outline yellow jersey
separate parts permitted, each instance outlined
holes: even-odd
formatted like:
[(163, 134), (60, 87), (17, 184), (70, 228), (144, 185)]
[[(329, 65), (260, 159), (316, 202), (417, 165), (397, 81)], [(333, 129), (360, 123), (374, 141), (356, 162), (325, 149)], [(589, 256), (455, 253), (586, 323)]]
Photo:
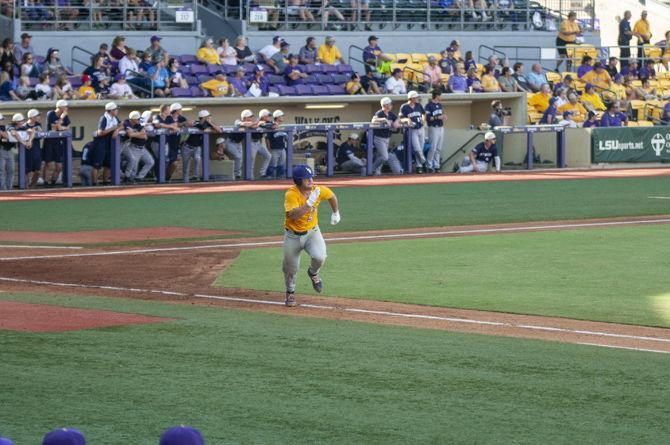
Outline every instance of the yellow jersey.
[(581, 97), (582, 102), (587, 102), (592, 105), (594, 109), (602, 111), (606, 111), (606, 107), (602, 101), (601, 97), (597, 93), (591, 94), (583, 93)]
[(558, 107), (558, 111), (561, 116), (565, 111), (571, 111), (573, 120), (578, 123), (583, 123), (587, 115), (587, 111), (582, 104), (578, 102), (574, 105), (568, 102), (568, 103)]
[(549, 106), (549, 99), (553, 96), (549, 93), (545, 94), (541, 92), (538, 92), (528, 98), (528, 106), (534, 107), (539, 112), (544, 113)]
[(330, 48), (327, 44), (322, 44), (319, 48), (317, 52), (317, 57), (324, 63), (334, 65), (336, 61), (342, 58), (342, 56), (338, 48), (333, 44)]
[(650, 28), (649, 22), (645, 19), (640, 19), (634, 24), (633, 33), (641, 35), (645, 41), (649, 41), (652, 35)]
[(600, 88), (605, 90), (609, 89), (612, 82), (610, 76), (608, 72), (603, 70), (601, 73), (597, 73), (596, 70), (592, 70), (583, 75), (581, 80), (586, 83), (590, 83)]
[(199, 60), (203, 60), (209, 64), (222, 64), (219, 56), (214, 48), (201, 47), (197, 52), (196, 56)]
[(230, 84), (226, 81), (220, 81), (216, 79), (211, 79), (199, 85), (203, 88), (209, 91), (213, 97), (227, 96), (231, 92), (230, 88)]
[[(306, 204), (308, 196), (305, 196), (299, 189), (296, 184), (287, 190), (285, 194), (285, 228), (297, 232), (305, 232), (310, 230), (318, 225), (318, 207), (321, 201), (331, 199), (334, 195), (333, 191), (329, 188), (325, 186), (318, 186), (320, 188), (320, 195), (312, 209), (299, 218), (295, 220), (288, 218), (288, 212), (294, 209), (302, 206)], [(312, 190), (317, 187), (313, 185)]]
[(558, 37), (564, 41), (570, 43), (574, 43), (576, 39), (576, 34), (571, 34), (567, 35), (566, 33), (580, 32), (580, 28), (579, 24), (575, 21), (573, 22), (569, 20), (565, 20), (561, 22), (559, 29)]
[(97, 95), (93, 87), (85, 85), (81, 85), (79, 89), (79, 93), (81, 97), (81, 99), (88, 100), (95, 100), (97, 99)]

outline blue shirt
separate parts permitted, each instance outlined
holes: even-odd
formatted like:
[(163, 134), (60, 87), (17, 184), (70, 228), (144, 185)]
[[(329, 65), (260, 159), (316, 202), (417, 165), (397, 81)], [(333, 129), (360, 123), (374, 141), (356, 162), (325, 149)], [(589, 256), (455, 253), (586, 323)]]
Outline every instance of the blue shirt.
[(336, 160), (337, 164), (341, 166), (346, 161), (350, 160), (349, 156), (354, 154), (354, 147), (347, 142), (343, 142), (339, 147), (336, 156)]
[(82, 73), (91, 76), (92, 85), (95, 91), (98, 92), (100, 88), (99, 83), (102, 78), (105, 77), (105, 73), (99, 69), (92, 67), (94, 66), (88, 66)]
[(400, 117), (405, 117), (410, 119), (413, 123), (412, 128), (415, 129), (419, 129), (423, 127), (423, 122), (422, 117), (425, 113), (423, 106), (419, 102), (413, 107), (409, 106), (411, 105), (407, 103), (401, 106), (400, 111)]
[[(47, 120), (46, 118), (47, 128), (46, 126), (47, 131), (57, 131), (54, 126), (56, 122), (60, 119), (56, 114), (55, 110), (52, 110), (47, 113)], [(65, 138), (46, 138), (43, 145), (45, 147), (50, 147), (59, 146), (65, 144)], [(62, 126), (69, 127), (71, 123), (69, 116), (65, 116), (61, 121), (60, 125)]]
[(15, 90), (11, 81), (6, 81), (0, 85), (0, 100), (5, 101), (9, 101), (13, 100), (9, 93)]
[[(557, 109), (554, 105), (550, 105), (545, 111), (539, 123), (542, 124), (554, 124), (556, 120), (557, 110)], [(549, 116), (551, 116), (551, 122), (549, 122)]]
[(623, 126), (623, 122), (627, 121), (627, 117), (622, 113), (618, 112), (613, 115), (606, 111), (600, 121), (600, 127), (619, 127)]
[[(166, 85), (169, 77), (169, 73), (165, 67), (161, 67), (158, 75), (153, 82), (154, 87), (160, 88), (164, 88)], [(147, 70), (147, 73), (151, 78), (158, 69), (155, 64)]]
[(619, 22), (619, 30), (618, 43), (624, 46), (628, 46), (633, 35), (626, 35), (625, 32), (631, 32), (630, 22), (624, 18)]
[[(390, 121), (390, 122), (394, 122), (398, 117), (390, 110), (387, 115), (382, 108), (376, 112), (374, 116), (378, 118), (384, 118)], [(373, 129), (373, 136), (383, 138), (390, 138), (391, 129), (387, 127), (385, 128)]]
[(633, 68), (629, 66), (625, 66), (621, 71), (621, 73), (624, 77), (629, 75), (636, 79), (639, 77), (639, 72), (638, 68)]
[(465, 92), (468, 86), (466, 77), (459, 74), (455, 74), (449, 77), (448, 84), (453, 92)]
[(239, 79), (235, 77), (233, 77), (228, 79), (228, 81), (237, 91), (243, 95), (247, 93), (248, 90), (244, 79)]
[(526, 79), (527, 79), (530, 86), (531, 84), (532, 86), (533, 82), (538, 89), (543, 83), (548, 83), (547, 79), (545, 74), (543, 73), (538, 74), (532, 71), (526, 75)]
[(443, 113), (443, 107), (441, 103), (436, 103), (431, 100), (425, 107), (427, 125), (433, 127), (443, 127), (443, 121), (442, 117)]
[(267, 134), (267, 138), (270, 150), (281, 150), (286, 149), (287, 140), (288, 134), (283, 131), (274, 131)]
[(457, 72), (458, 59), (448, 57), (439, 60), (438, 64), (443, 74), (447, 74), (450, 75)]
[(302, 73), (304, 72), (304, 69), (299, 66), (300, 65), (292, 66), (288, 65), (284, 71), (284, 74), (286, 78), (288, 87), (289, 86), (301, 85), (305, 84), (305, 79), (300, 77), (294, 80), (289, 77), (289, 74), (295, 71)]
[(594, 127), (598, 127), (598, 123), (597, 121), (593, 121), (587, 120), (583, 123), (583, 127), (585, 128)]
[(471, 151), (475, 156), (476, 161), (490, 163), (494, 158), (494, 157), (498, 156), (497, 150), (497, 146), (494, 144), (491, 145), (487, 151), (484, 142), (480, 142), (477, 146), (474, 147)]
[(639, 70), (638, 74), (640, 79), (642, 80), (655, 77), (656, 73), (654, 68), (652, 67), (648, 68), (647, 66), (642, 66)]

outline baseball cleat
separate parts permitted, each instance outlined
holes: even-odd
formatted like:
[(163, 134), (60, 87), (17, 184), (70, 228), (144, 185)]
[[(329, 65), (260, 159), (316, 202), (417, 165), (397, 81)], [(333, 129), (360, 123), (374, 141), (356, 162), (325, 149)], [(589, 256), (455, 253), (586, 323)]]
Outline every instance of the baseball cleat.
[(294, 307), (297, 305), (295, 296), (295, 292), (287, 291), (286, 293), (285, 302), (285, 306), (290, 307)]
[(316, 292), (321, 293), (323, 289), (323, 283), (318, 274), (312, 274), (308, 268), (307, 272), (310, 279), (313, 287)]

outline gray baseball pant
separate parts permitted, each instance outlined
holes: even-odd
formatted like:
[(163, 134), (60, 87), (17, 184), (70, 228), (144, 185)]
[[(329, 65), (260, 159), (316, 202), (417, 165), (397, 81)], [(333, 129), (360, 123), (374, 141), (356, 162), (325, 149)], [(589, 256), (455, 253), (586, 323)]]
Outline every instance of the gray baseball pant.
[(440, 160), (443, 142), (444, 128), (443, 126), (428, 126), (428, 136), (430, 143), (430, 149), (427, 156), (427, 161), (429, 168), (432, 168), (436, 170), (440, 170)]
[(283, 268), (286, 290), (290, 292), (295, 292), (296, 280), (296, 276), (300, 266), (300, 259), (302, 250), (305, 250), (311, 258), (310, 271), (312, 275), (318, 274), (326, 259), (326, 244), (318, 226), (317, 226), (304, 235), (297, 235), (286, 229), (284, 238), (283, 251)]
[(10, 150), (0, 149), (0, 190), (11, 190), (13, 185), (14, 171), (15, 166), (14, 153)]
[(418, 129), (409, 129), (409, 141), (412, 146), (416, 164), (417, 167), (422, 167), (426, 162), (423, 152), (423, 148), (425, 137), (425, 129), (426, 128), (422, 127)]
[(341, 164), (341, 168), (343, 172), (350, 173), (356, 173), (365, 176), (366, 174), (364, 165), (360, 165), (357, 161), (350, 159)]
[(93, 167), (89, 165), (81, 165), (79, 170), (79, 174), (80, 180), (82, 186), (91, 186), (92, 184), (92, 179)]
[(373, 139), (373, 144), (375, 151), (375, 155), (373, 165), (373, 172), (376, 176), (381, 174), (381, 169), (385, 163), (389, 160), (388, 145), (389, 147), (389, 138), (384, 138), (375, 136)]
[(466, 156), (463, 162), (459, 168), (459, 173), (466, 173), (473, 172), (475, 169), (479, 172), (486, 172), (488, 169), (488, 163), (479, 161), (476, 161), (476, 165), (473, 165), (469, 157)]
[[(128, 161), (125, 172), (125, 177), (132, 179), (144, 179), (155, 163), (154, 159), (145, 147), (132, 144), (126, 144), (122, 150), (122, 154), (126, 157)], [(138, 172), (140, 161), (142, 164), (142, 169)]]
[(224, 152), (233, 159), (234, 163), (234, 175), (236, 178), (242, 176), (242, 163), (243, 155), (242, 142), (239, 143), (228, 140), (225, 147)]
[(256, 141), (252, 140), (251, 147), (251, 162), (253, 166), (257, 154), (260, 154), (264, 159), (264, 161), (259, 172), (259, 176), (265, 176), (269, 165), (271, 160), (271, 154), (262, 142), (262, 140)]
[(282, 149), (272, 149), (271, 152), (271, 160), (270, 165), (275, 168), (279, 166), (285, 167), (286, 163), (286, 150)]
[(183, 145), (182, 150), (182, 166), (183, 182), (188, 183), (190, 179), (190, 161), (192, 157), (194, 161), (194, 172), (195, 176), (199, 178), (201, 177), (202, 159), (202, 147), (194, 147), (187, 145)]
[(393, 174), (397, 174), (399, 175), (404, 173), (404, 169), (403, 169), (401, 161), (398, 157), (395, 152), (390, 152), (389, 155), (388, 160), (388, 164)]

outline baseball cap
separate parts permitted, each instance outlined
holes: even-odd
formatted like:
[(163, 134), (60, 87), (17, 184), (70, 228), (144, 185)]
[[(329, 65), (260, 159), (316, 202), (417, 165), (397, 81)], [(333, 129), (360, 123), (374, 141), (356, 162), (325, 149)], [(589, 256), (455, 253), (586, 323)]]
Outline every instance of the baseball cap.
[(152, 112), (149, 110), (147, 110), (143, 112), (142, 111), (141, 118), (144, 122), (148, 122), (151, 116), (152, 116)]
[(157, 41), (159, 41), (163, 38), (159, 37), (161, 36), (153, 35), (150, 40), (152, 42)]
[(91, 80), (91, 77), (89, 75), (85, 74), (83, 74), (81, 78), (82, 83), (84, 83)]
[(141, 115), (139, 111), (131, 111), (128, 116), (130, 120), (140, 119), (141, 117)]
[(246, 109), (242, 111), (240, 116), (241, 116), (242, 120), (243, 119), (254, 116), (253, 115), (253, 113), (251, 110), (247, 109)]
[(573, 78), (570, 74), (566, 74), (568, 75), (565, 75), (564, 79), (565, 81), (569, 81), (573, 80)]
[(598, 61), (594, 63), (593, 68), (594, 69), (604, 68), (603, 67), (602, 62)]
[(4, 120), (4, 116), (1, 112), (0, 115), (0, 120)]
[(272, 113), (267, 109), (263, 109), (259, 112), (258, 117), (261, 118), (262, 118), (266, 116), (270, 116)]
[(117, 109), (118, 108), (117, 105), (113, 102), (107, 102), (109, 103), (105, 104), (105, 110), (108, 111), (112, 111)]
[(65, 100), (61, 100), (63, 99), (56, 101), (56, 108), (64, 108), (69, 106), (68, 102)]
[(120, 73), (115, 76), (115, 80), (117, 81), (121, 79), (125, 79), (126, 77), (126, 75), (122, 73)]
[(281, 117), (285, 116), (284, 115), (283, 111), (278, 109), (279, 110), (275, 110), (272, 115), (274, 119)]
[(399, 68), (395, 68), (392, 72), (392, 75), (394, 75), (398, 73), (401, 73), (402, 71), (403, 70)]
[(221, 137), (220, 137), (216, 139), (215, 144), (217, 145), (221, 144), (225, 142), (225, 138)]
[(3, 437), (0, 437), (0, 445), (14, 445), (13, 441), (11, 439)]
[(15, 113), (12, 118), (12, 122), (17, 122), (24, 121), (25, 119), (25, 117), (20, 113)]
[(450, 46), (446, 48), (446, 51), (449, 52), (455, 52), (455, 48), (454, 48)]
[(178, 111), (182, 109), (182, 107), (180, 103), (174, 103), (170, 105), (169, 110), (171, 112)]
[(22, 38), (20, 39), (32, 38), (33, 36), (28, 33), (24, 33), (26, 32), (22, 33), (20, 37)]
[(373, 40), (378, 40), (378, 37), (373, 35), (368, 38), (368, 42), (372, 41)]
[(496, 136), (494, 132), (493, 132), (490, 131), (485, 133), (484, 140), (486, 141), (494, 139), (496, 139)]
[(304, 179), (313, 178), (315, 175), (313, 170), (308, 165), (304, 164), (298, 164), (293, 167), (292, 173), (292, 177), (294, 180), (299, 179)]
[(208, 110), (200, 110), (198, 114), (198, 117), (201, 118), (205, 118), (210, 116), (210, 114)]
[(278, 42), (282, 42), (284, 40), (279, 36), (274, 36), (272, 40), (273, 45), (274, 44)]
[(30, 109), (27, 113), (27, 117), (30, 118), (32, 118), (40, 115), (40, 114), (39, 110), (35, 109)]
[(204, 440), (202, 434), (196, 429), (189, 426), (182, 426), (184, 425), (170, 428), (163, 432), (160, 438), (159, 445), (204, 445)]
[(85, 445), (86, 441), (82, 433), (76, 429), (60, 428), (51, 431), (44, 436), (42, 443), (42, 445)]
[(419, 95), (416, 91), (412, 90), (407, 93), (407, 98), (409, 99), (418, 98), (419, 96)]
[(262, 65), (256, 65), (255, 70), (253, 71), (257, 72), (264, 71), (264, 69)]
[(593, 84), (589, 83), (588, 82), (585, 86), (585, 90), (589, 90), (588, 89), (594, 88)]
[(381, 106), (388, 105), (392, 104), (392, 100), (388, 97), (383, 97), (380, 101)]
[(281, 48), (284, 48), (290, 46), (288, 42), (284, 41), (282, 41), (280, 45)]
[(358, 140), (359, 139), (359, 135), (356, 133), (350, 133), (348, 137), (349, 138), (354, 140)]

